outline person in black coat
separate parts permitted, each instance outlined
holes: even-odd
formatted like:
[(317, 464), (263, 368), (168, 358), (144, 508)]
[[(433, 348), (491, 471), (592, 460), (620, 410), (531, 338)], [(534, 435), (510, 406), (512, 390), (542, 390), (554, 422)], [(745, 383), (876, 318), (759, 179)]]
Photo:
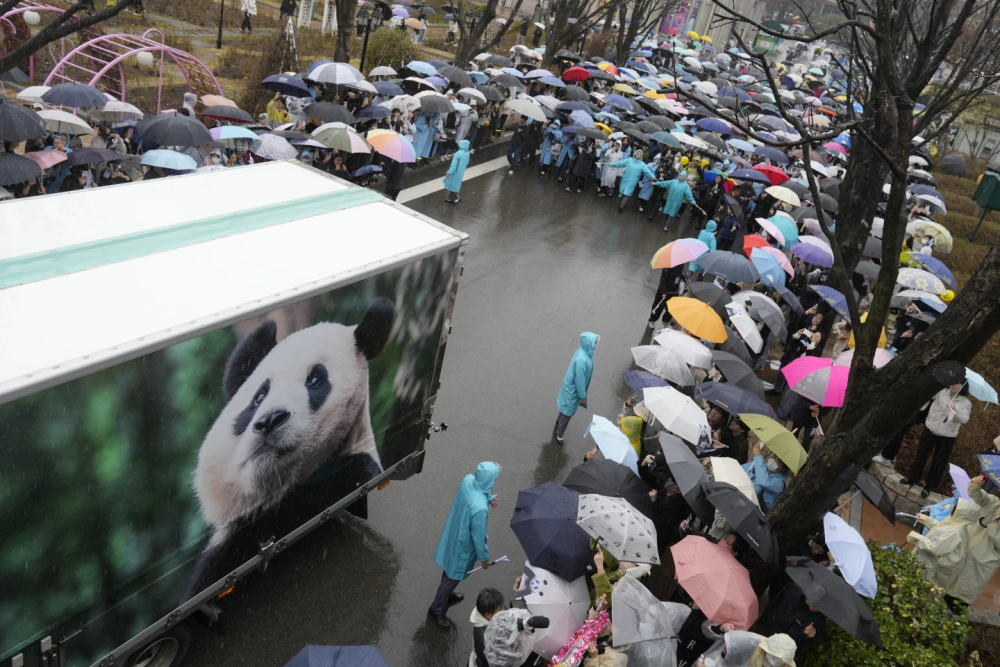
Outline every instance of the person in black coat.
[(579, 147), (577, 156), (572, 169), (572, 176), (569, 183), (566, 188), (567, 192), (571, 191), (575, 181), (577, 192), (582, 192), (590, 175), (594, 173), (594, 166), (597, 159), (596, 150), (593, 140), (588, 140)]
[(769, 606), (765, 614), (754, 627), (753, 631), (766, 637), (778, 633), (788, 634), (795, 642), (798, 651), (803, 651), (813, 644), (825, 631), (827, 618), (807, 600), (800, 589), (791, 582), (780, 595)]
[(685, 263), (680, 265), (662, 270), (659, 283), (652, 307), (648, 322), (648, 327), (653, 328), (657, 319), (661, 317), (665, 326), (669, 322), (670, 316), (666, 306), (669, 299), (683, 293), (685, 288)]
[(388, 158), (383, 158), (383, 174), (386, 178), (385, 191), (385, 195), (392, 200), (395, 201), (403, 186), (403, 179), (405, 168), (403, 164), (392, 159)]

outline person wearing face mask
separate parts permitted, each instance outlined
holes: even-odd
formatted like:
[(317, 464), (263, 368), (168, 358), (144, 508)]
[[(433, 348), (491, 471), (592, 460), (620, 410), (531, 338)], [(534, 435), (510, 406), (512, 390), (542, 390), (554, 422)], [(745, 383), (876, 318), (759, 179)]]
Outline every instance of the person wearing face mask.
[(762, 501), (763, 506), (768, 512), (776, 503), (778, 498), (785, 488), (787, 482), (788, 470), (784, 463), (773, 454), (765, 460), (760, 443), (756, 442), (751, 451), (751, 461), (743, 466), (748, 473), (752, 480), (755, 492)]
[(921, 434), (916, 455), (906, 478), (901, 480), (901, 484), (908, 485), (919, 483), (928, 458), (933, 454), (930, 466), (925, 480), (926, 484), (921, 494), (922, 499), (928, 497), (931, 491), (938, 486), (947, 467), (952, 450), (961, 425), (969, 421), (971, 410), (971, 403), (967, 397), (968, 387), (964, 382), (952, 385), (938, 392), (931, 401), (923, 432)]

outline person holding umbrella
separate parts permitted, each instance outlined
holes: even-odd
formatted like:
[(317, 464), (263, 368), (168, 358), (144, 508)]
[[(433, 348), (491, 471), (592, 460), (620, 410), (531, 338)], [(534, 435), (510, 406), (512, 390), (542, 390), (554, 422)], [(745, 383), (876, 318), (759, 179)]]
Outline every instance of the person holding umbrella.
[(445, 615), (448, 607), (463, 600), (464, 596), (453, 592), (458, 584), (466, 578), (479, 559), (483, 570), (488, 569), (490, 560), (487, 539), (487, 524), (489, 509), (497, 507), (498, 501), (492, 492), (496, 480), (501, 470), (498, 464), (490, 462), (480, 462), (475, 473), (466, 475), (460, 484), (442, 532), (434, 557), (435, 561), (443, 570), (437, 593), (427, 613), (437, 626), (445, 630), (452, 628), (451, 622)]
[(786, 486), (788, 474), (788, 467), (779, 457), (772, 455), (765, 460), (760, 443), (756, 442), (750, 453), (752, 460), (744, 466), (753, 482), (755, 492), (761, 500), (766, 510), (772, 509)]
[(470, 154), (469, 152), (470, 142), (464, 139), (459, 142), (457, 151), (452, 157), (449, 169), (444, 180), (444, 186), (448, 193), (446, 200), (447, 203), (456, 204), (462, 200), (458, 193), (459, 193), (466, 168), (470, 159)]
[(557, 443), (563, 446), (565, 432), (570, 420), (575, 413), (578, 407), (587, 407), (587, 394), (593, 371), (593, 357), (600, 340), (600, 336), (590, 332), (583, 332), (580, 336), (580, 347), (575, 351), (565, 375), (562, 386), (557, 398), (559, 412), (555, 426), (555, 435)]
[(919, 483), (929, 456), (933, 455), (929, 469), (927, 473), (925, 486), (921, 493), (921, 498), (927, 498), (932, 490), (938, 486), (947, 467), (952, 450), (961, 425), (969, 421), (971, 410), (971, 402), (967, 397), (968, 385), (963, 381), (951, 385), (937, 393), (931, 401), (924, 428), (920, 438), (917, 451), (906, 478), (900, 480), (902, 484), (909, 485)]
[(648, 322), (648, 328), (653, 329), (657, 319), (662, 317), (662, 321), (665, 326), (669, 322), (670, 316), (667, 308), (667, 304), (671, 298), (683, 294), (686, 286), (685, 279), (684, 265), (680, 264), (671, 268), (666, 268), (662, 270), (655, 298)]

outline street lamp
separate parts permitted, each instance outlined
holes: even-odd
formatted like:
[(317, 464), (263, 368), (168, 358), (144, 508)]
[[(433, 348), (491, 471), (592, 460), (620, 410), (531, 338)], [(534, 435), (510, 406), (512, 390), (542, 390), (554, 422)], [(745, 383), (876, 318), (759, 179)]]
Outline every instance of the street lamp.
[(221, 50), (222, 46), (223, 26), (224, 16), (225, 0), (220, 0), (220, 11), (218, 29), (217, 41), (216, 48)]
[(363, 73), (369, 36), (373, 26), (376, 30), (381, 25), (384, 19), (383, 10), (382, 6), (378, 4), (370, 13), (367, 8), (363, 7), (358, 11), (356, 19), (356, 24), (359, 36), (364, 32), (364, 38), (359, 70), (360, 69)]
[(474, 33), (476, 25), (481, 21), (481, 15), (476, 11), (470, 8), (466, 13), (464, 17), (465, 22), (469, 30), (470, 35)]

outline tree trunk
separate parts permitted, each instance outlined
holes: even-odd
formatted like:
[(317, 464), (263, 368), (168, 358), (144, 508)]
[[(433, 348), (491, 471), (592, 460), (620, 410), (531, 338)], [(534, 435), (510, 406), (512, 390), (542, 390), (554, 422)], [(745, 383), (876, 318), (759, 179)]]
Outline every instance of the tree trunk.
[(336, 37), (336, 43), (334, 55), (334, 61), (339, 62), (350, 62), (349, 46), (353, 30), (356, 30), (355, 23), (355, 16), (357, 5), (353, 0), (335, 0), (335, 7), (338, 27)]

